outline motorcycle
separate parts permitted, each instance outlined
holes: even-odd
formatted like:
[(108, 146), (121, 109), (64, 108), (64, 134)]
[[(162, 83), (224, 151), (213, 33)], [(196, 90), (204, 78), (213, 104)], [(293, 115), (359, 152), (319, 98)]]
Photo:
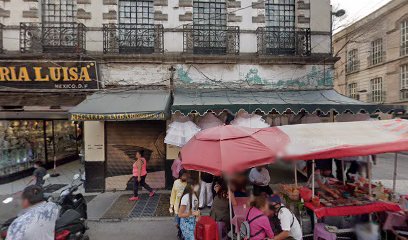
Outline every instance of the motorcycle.
[[(79, 187), (83, 184), (83, 180), (81, 177), (81, 171), (80, 174), (75, 174), (72, 182), (70, 187), (62, 191), (57, 199), (53, 201), (52, 196), (44, 196), (46, 201), (52, 201), (58, 205), (60, 209), (59, 216), (56, 222), (55, 229), (55, 240), (87, 240), (90, 238), (84, 234), (88, 228), (86, 223), (87, 217), (87, 206), (86, 201), (83, 195), (79, 193), (75, 194)], [(8, 229), (11, 224), (17, 217), (15, 217), (6, 221), (0, 228), (0, 239), (6, 239)], [(4, 205), (13, 201), (13, 197), (3, 200)], [(80, 183), (76, 184), (73, 182), (81, 178)]]

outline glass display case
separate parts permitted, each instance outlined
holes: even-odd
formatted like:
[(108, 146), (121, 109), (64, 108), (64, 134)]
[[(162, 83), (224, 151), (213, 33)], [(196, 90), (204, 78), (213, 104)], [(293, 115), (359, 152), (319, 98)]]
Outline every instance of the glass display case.
[(22, 120), (6, 121), (0, 120), (0, 176), (4, 175), (8, 175), (31, 168), (33, 163), (34, 162), (39, 160), (45, 162), (44, 122), (43, 121), (29, 120)]
[(78, 151), (79, 141), (77, 135), (78, 125), (73, 122), (65, 120), (0, 120), (0, 177), (9, 175), (23, 171), (32, 168), (35, 161), (40, 161), (46, 164), (52, 164), (54, 161), (54, 156), (56, 161), (70, 158), (78, 156)]

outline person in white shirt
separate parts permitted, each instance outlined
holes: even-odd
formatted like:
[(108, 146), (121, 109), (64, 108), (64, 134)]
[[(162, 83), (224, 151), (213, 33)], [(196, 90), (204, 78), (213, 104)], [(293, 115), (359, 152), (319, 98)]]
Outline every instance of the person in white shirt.
[(260, 167), (252, 168), (249, 174), (249, 180), (253, 186), (253, 193), (255, 196), (259, 196), (260, 194), (265, 193), (268, 195), (272, 195), (274, 193), (273, 192), (269, 185), (270, 181), (270, 177), (269, 172), (267, 168), (263, 166), (258, 166)]
[(268, 199), (270, 212), (269, 216), (275, 236), (274, 236), (273, 240), (280, 240), (289, 239), (302, 240), (303, 238), (302, 233), (302, 229), (298, 220), (294, 214), (287, 208), (282, 204), (281, 198), (277, 195), (271, 195)]
[(23, 211), (18, 218), (13, 221), (8, 230), (6, 240), (54, 240), (55, 236), (55, 226), (59, 213), (59, 208), (55, 203), (49, 202), (45, 202), (42, 187), (34, 185), (32, 185), (25, 188), (22, 193), (22, 200), (21, 202)]

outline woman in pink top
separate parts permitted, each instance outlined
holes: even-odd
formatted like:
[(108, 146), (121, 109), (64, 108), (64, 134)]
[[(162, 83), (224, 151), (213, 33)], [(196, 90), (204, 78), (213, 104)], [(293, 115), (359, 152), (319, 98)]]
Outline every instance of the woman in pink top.
[(253, 202), (251, 202), (251, 207), (248, 212), (246, 221), (250, 222), (249, 223), (250, 231), (251, 235), (250, 239), (255, 240), (272, 239), (274, 236), (269, 220), (266, 214), (269, 209), (268, 203), (265, 197), (262, 195), (255, 198)]
[(146, 171), (147, 164), (146, 160), (143, 156), (143, 150), (138, 150), (136, 153), (136, 160), (134, 164), (133, 164), (134, 190), (134, 196), (128, 199), (131, 201), (135, 201), (139, 200), (138, 194), (138, 190), (140, 184), (142, 186), (151, 193), (149, 195), (151, 198), (155, 193), (151, 187), (145, 182), (147, 174), (147, 169)]
[(183, 169), (182, 166), (182, 160), (181, 153), (179, 153), (178, 156), (178, 158), (174, 160), (174, 161), (171, 167), (172, 173), (172, 175), (175, 181), (177, 179), (182, 176), (179, 176), (179, 172)]

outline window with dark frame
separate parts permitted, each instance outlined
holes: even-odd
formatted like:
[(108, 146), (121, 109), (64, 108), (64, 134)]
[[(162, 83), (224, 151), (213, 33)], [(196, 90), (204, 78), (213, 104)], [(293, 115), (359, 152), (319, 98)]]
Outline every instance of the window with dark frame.
[(267, 51), (273, 54), (295, 54), (296, 43), (295, 36), (296, 38), (295, 23), (295, 0), (268, 0), (265, 2), (266, 12), (266, 20), (267, 42), (269, 50)]
[(76, 0), (43, 0), (42, 9), (42, 22), (50, 24), (55, 23), (55, 24), (70, 23), (76, 22), (76, 18), (77, 8)]
[(154, 11), (153, 0), (119, 0), (119, 52), (126, 52), (149, 53), (154, 52), (155, 39), (154, 16)]
[(400, 66), (400, 70), (401, 86), (401, 97), (400, 95), (401, 100), (404, 100), (408, 99), (408, 64), (407, 64)]
[(408, 20), (406, 20), (401, 23), (401, 56), (404, 56), (408, 54)]
[(77, 51), (83, 47), (83, 40), (84, 28), (79, 28), (79, 24), (77, 22), (77, 4), (76, 0), (42, 0), (42, 17), (41, 40), (43, 51), (48, 52), (68, 52)]
[(371, 57), (370, 61), (371, 65), (375, 65), (383, 62), (383, 41), (380, 37), (380, 39), (376, 39), (376, 40), (371, 42)]
[(347, 57), (346, 71), (347, 73), (351, 73), (359, 70), (359, 64), (358, 53), (358, 49), (353, 49), (348, 52)]
[(227, 19), (226, 0), (194, 0), (193, 5), (193, 29), (194, 53), (209, 54), (225, 54), (227, 50), (226, 41), (227, 43)]
[(370, 98), (371, 102), (381, 103), (385, 101), (384, 97), (383, 86), (383, 81), (382, 77), (378, 77), (378, 78), (371, 79), (370, 84), (371, 97)]
[(358, 99), (357, 84), (358, 83), (352, 83), (348, 85), (348, 96), (351, 98), (359, 100)]

